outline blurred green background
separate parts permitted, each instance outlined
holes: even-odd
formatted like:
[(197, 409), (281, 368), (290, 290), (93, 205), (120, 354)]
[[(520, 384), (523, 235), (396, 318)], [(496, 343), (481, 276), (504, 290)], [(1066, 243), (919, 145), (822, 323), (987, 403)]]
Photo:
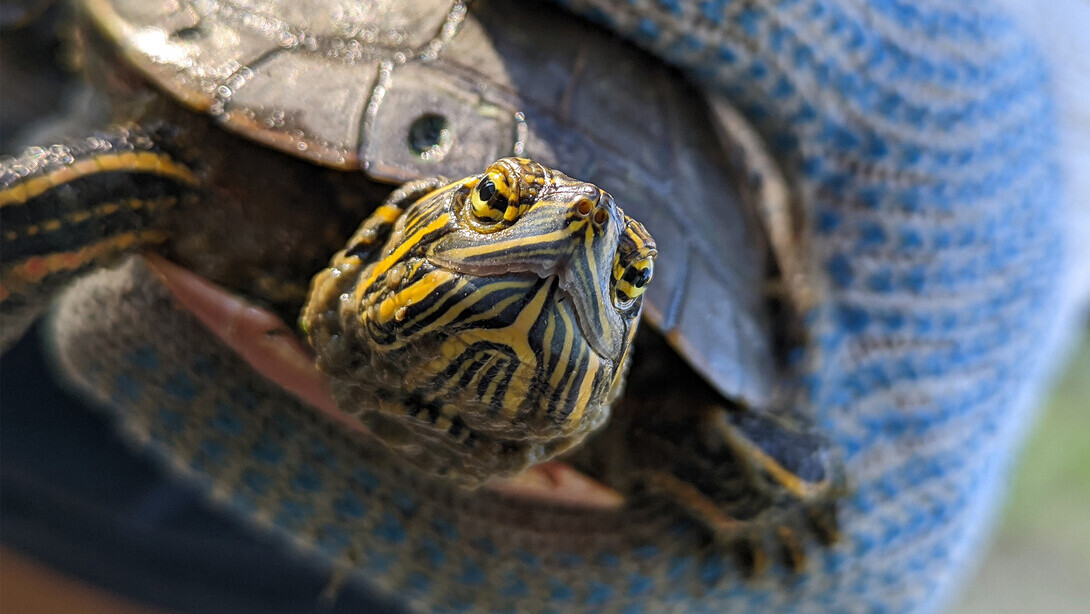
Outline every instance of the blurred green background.
[(1023, 451), (998, 534), (956, 613), (961, 614), (1090, 613), (1090, 328), (1086, 328), (1078, 348), (1052, 391), (1051, 396)]

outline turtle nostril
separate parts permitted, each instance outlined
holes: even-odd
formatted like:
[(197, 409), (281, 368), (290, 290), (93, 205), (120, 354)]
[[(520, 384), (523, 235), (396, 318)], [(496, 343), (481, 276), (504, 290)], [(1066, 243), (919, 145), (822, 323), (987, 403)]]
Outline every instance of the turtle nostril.
[(589, 200), (585, 198), (583, 198), (578, 201), (577, 206), (577, 211), (579, 215), (584, 216), (589, 215), (593, 207), (593, 203)]
[(609, 214), (606, 209), (599, 207), (594, 211), (593, 221), (596, 225), (601, 226), (605, 225), (609, 218)]

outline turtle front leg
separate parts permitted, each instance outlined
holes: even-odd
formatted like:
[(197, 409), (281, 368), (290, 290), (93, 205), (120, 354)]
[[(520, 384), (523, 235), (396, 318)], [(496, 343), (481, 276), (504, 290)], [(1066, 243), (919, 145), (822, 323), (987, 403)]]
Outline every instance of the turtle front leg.
[(837, 507), (844, 490), (840, 466), (831, 442), (790, 412), (758, 411), (730, 403), (685, 365), (660, 334), (642, 330), (625, 392), (608, 427), (587, 446), (569, 459), (581, 469), (622, 492), (633, 507), (670, 508), (689, 518), (706, 533), (711, 549), (734, 558), (744, 575), (757, 575), (775, 563), (796, 572), (806, 566), (806, 542), (815, 540), (828, 546), (837, 539)]
[(797, 573), (806, 565), (806, 540), (815, 539), (825, 546), (837, 541), (837, 503), (844, 487), (829, 441), (786, 420), (717, 403), (686, 407), (676, 398), (665, 403), (658, 418), (642, 413), (633, 416), (624, 405), (607, 431), (584, 453), (572, 461), (624, 493), (632, 506), (673, 507), (705, 530), (712, 547), (734, 557), (743, 575), (759, 575), (775, 563)]
[(308, 302), (299, 319), (299, 326), (314, 346), (328, 342), (328, 338), (311, 338), (312, 324), (317, 319), (327, 320), (334, 315), (319, 308), (332, 302), (332, 298), (340, 296), (352, 285), (354, 273), (368, 264), (387, 241), (396, 223), (407, 207), (429, 193), (446, 185), (450, 181), (442, 177), (430, 177), (406, 183), (391, 193), (367, 218), (348, 241), (346, 247), (335, 254), (331, 260), (328, 268), (324, 269), (313, 278), (308, 295)]
[(171, 155), (164, 134), (136, 127), (115, 127), (86, 138), (48, 147), (29, 147), (18, 156), (0, 158), (0, 314), (3, 318), (0, 351), (16, 340), (47, 305), (55, 291), (83, 272), (116, 258), (121, 254), (158, 245), (167, 240), (166, 213), (199, 200), (201, 187), (197, 172)]

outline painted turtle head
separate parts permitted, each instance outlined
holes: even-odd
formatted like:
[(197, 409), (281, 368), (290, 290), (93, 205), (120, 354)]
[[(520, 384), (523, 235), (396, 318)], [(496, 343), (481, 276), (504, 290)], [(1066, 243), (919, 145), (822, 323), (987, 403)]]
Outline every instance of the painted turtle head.
[[(388, 217), (388, 238), (366, 258), (339, 254), (332, 268), (317, 277), (304, 320), (322, 368), (334, 376), (342, 409), (359, 415), (377, 434), (416, 463), (439, 473), (452, 473), (476, 482), (494, 474), (509, 474), (558, 454), (604, 423), (620, 382), (657, 252), (653, 241), (641, 224), (625, 216), (607, 192), (526, 159), (503, 158), (483, 172), (431, 192), (400, 210), (386, 205), (374, 215)], [(333, 319), (321, 315), (336, 312), (335, 331), (327, 329)]]

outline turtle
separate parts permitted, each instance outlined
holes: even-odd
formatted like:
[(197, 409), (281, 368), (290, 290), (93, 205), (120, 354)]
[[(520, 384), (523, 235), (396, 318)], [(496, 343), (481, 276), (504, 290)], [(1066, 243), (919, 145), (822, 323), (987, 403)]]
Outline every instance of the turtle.
[[(794, 410), (789, 351), (800, 342), (797, 321), (816, 295), (798, 255), (796, 226), (774, 167), (758, 141), (724, 100), (704, 96), (674, 71), (574, 18), (507, 1), (465, 3), (430, 0), (364, 6), (346, 1), (260, 3), (241, 0), (150, 4), (134, 0), (79, 0), (77, 31), (86, 70), (110, 99), (116, 126), (56, 146), (31, 148), (0, 161), (4, 334), (10, 342), (71, 278), (133, 251), (155, 252), (291, 321), (297, 316), (321, 368), (332, 376), (338, 403), (416, 470), (447, 477), (465, 488), (478, 488), (558, 456), (622, 492), (631, 505), (664, 505), (702, 525), (712, 543), (731, 546), (749, 573), (773, 559), (796, 571), (804, 566), (804, 532), (827, 544), (836, 539), (836, 507), (843, 490), (836, 451), (809, 419)], [(553, 314), (519, 329), (521, 337), (483, 335), (450, 345), (461, 302), (490, 297), (478, 315)], [(547, 363), (530, 379), (509, 378), (530, 357)], [(398, 346), (395, 361), (361, 345), (364, 338)], [(564, 395), (549, 395), (544, 374), (563, 374)], [(577, 352), (557, 339), (559, 328), (587, 343)], [(594, 248), (571, 250), (574, 223)], [(544, 263), (562, 244), (571, 264)], [(421, 330), (439, 335), (419, 345), (405, 339)], [(497, 275), (508, 281), (500, 294), (484, 291)]]

